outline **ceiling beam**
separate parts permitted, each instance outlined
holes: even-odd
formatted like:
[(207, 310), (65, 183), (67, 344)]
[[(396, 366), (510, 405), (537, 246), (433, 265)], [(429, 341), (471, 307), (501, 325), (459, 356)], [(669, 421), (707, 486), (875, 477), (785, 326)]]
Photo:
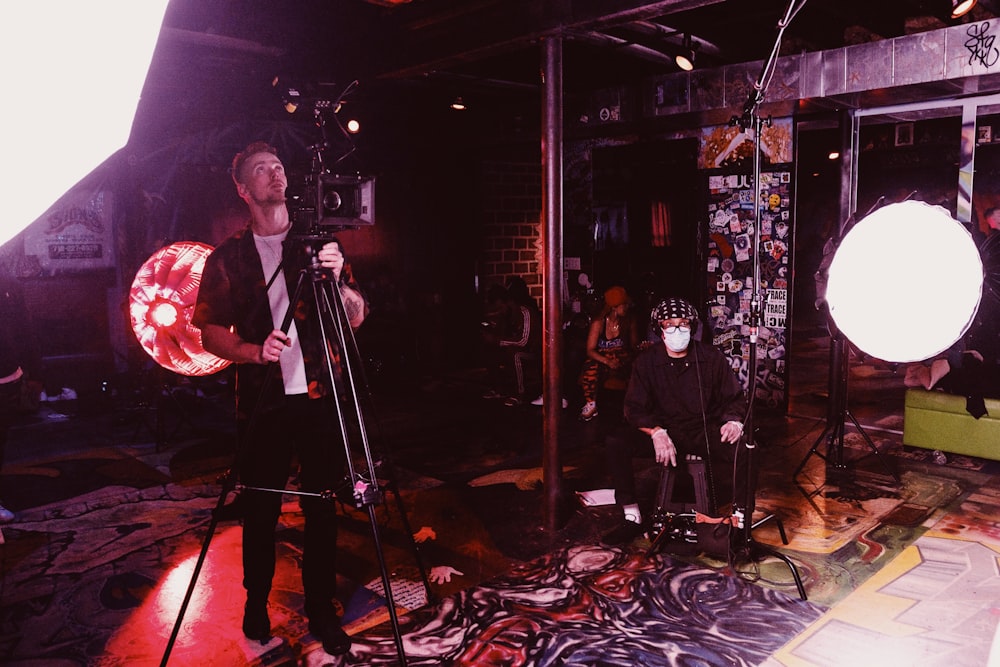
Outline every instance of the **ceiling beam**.
[(477, 3), (463, 6), (462, 11), (441, 12), (434, 4), (421, 5), (416, 3), (398, 8), (398, 34), (391, 53), (381, 53), (384, 59), (379, 78), (408, 78), (506, 53), (546, 37), (604, 29), (624, 23), (647, 20), (718, 3), (723, 0), (618, 0), (611, 4), (604, 0), (559, 0), (552, 2), (539, 2), (535, 0), (482, 0)]

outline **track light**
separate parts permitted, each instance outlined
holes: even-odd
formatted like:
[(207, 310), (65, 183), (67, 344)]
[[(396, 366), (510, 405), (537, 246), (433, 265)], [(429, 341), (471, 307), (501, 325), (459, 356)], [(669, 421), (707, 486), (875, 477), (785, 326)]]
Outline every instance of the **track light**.
[(680, 69), (684, 71), (690, 71), (694, 69), (695, 59), (695, 50), (693, 46), (691, 36), (686, 34), (683, 40), (682, 49), (675, 57), (675, 62)]
[(958, 18), (968, 13), (976, 4), (977, 0), (952, 0), (952, 7), (951, 18)]
[(450, 106), (452, 109), (461, 111), (467, 109), (467, 107), (461, 96), (457, 96)]

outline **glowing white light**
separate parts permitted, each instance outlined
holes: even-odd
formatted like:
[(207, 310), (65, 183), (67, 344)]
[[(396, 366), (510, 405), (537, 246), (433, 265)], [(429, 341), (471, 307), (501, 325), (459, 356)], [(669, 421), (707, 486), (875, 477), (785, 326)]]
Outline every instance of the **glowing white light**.
[(178, 311), (176, 306), (170, 302), (160, 301), (150, 310), (149, 317), (154, 326), (162, 328), (168, 328), (174, 325), (178, 319)]
[(927, 359), (947, 349), (965, 333), (977, 311), (982, 292), (983, 266), (976, 246), (969, 232), (942, 208), (914, 200), (885, 206), (863, 219), (844, 237), (830, 265), (826, 297), (835, 323), (848, 339), (867, 354), (886, 361), (905, 362)]
[(7, 130), (0, 182), (6, 209), (0, 232), (0, 243), (4, 243), (44, 213), (55, 201), (112, 154), (126, 144), (168, 0), (36, 0), (4, 4), (0, 17), (0, 61), (5, 63), (5, 99), (2, 123)]

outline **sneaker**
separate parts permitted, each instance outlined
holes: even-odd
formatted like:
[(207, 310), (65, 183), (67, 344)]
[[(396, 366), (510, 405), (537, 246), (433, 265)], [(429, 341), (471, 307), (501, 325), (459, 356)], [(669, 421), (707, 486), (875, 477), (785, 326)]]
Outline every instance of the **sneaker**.
[(9, 523), (15, 519), (15, 514), (0, 504), (0, 524), (5, 523)]
[(616, 546), (630, 543), (643, 533), (643, 529), (641, 525), (635, 522), (627, 520), (623, 520), (621, 524), (604, 535), (601, 539), (602, 544), (610, 546)]
[(340, 621), (332, 607), (328, 609), (319, 610), (320, 612), (309, 615), (309, 631), (321, 640), (324, 651), (331, 655), (337, 656), (345, 654), (349, 651), (352, 643), (351, 637), (343, 630)]
[(504, 405), (508, 407), (513, 407), (521, 405), (521, 400), (516, 397), (512, 396), (504, 399)]
[(269, 619), (267, 611), (267, 605), (266, 601), (262, 603), (252, 602), (248, 600), (245, 605), (244, 617), (242, 627), (244, 635), (249, 639), (259, 641), (265, 643), (270, 640), (271, 636)]
[(598, 415), (597, 406), (594, 401), (587, 401), (581, 409), (580, 419), (584, 421), (589, 421)]
[[(531, 401), (531, 405), (538, 406), (544, 406), (544, 400), (543, 396), (540, 396), (535, 399)], [(563, 398), (562, 401), (562, 408), (564, 409), (568, 407), (568, 403), (567, 399)]]

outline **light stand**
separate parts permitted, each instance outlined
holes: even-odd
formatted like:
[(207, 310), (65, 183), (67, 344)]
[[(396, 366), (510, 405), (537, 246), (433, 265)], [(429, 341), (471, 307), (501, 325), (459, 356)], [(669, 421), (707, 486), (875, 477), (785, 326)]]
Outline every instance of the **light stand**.
[[(849, 419), (890, 475), (899, 483), (900, 479), (887, 463), (874, 443), (850, 410), (848, 403), (849, 354), (848, 341), (831, 317), (823, 294), (823, 302), (828, 328), (831, 334), (828, 388), (828, 409), (825, 428), (813, 444), (792, 475), (793, 481), (797, 479), (811, 456), (819, 456), (839, 472), (847, 469), (844, 453), (845, 420)], [(846, 235), (857, 222), (857, 216), (852, 214), (841, 226), (833, 249), (828, 253), (829, 261), (825, 257), (817, 273), (817, 282), (828, 279), (827, 274), (834, 255)], [(885, 198), (883, 194), (867, 211), (864, 218), (883, 205)], [(825, 454), (818, 450), (824, 440), (827, 444)], [(910, 199), (917, 191), (913, 191), (905, 199)]]
[(754, 403), (756, 391), (758, 355), (757, 346), (763, 299), (760, 275), (760, 218), (762, 196), (761, 173), (761, 131), (765, 125), (770, 125), (770, 118), (765, 121), (759, 116), (759, 106), (764, 100), (765, 92), (773, 73), (783, 33), (794, 16), (805, 5), (805, 0), (791, 0), (784, 16), (779, 22), (776, 42), (758, 80), (754, 85), (744, 106), (742, 116), (732, 118), (731, 124), (740, 126), (743, 132), (751, 132), (754, 145), (753, 158), (753, 181), (755, 190), (753, 244), (753, 291), (750, 307), (750, 342), (748, 404), (742, 440), (745, 447), (747, 459), (745, 466), (746, 471), (745, 496), (741, 509), (744, 513), (736, 527), (740, 532), (740, 541), (734, 544), (735, 555), (755, 562), (768, 555), (778, 558), (789, 567), (801, 599), (806, 600), (806, 592), (796, 567), (787, 556), (754, 540), (752, 536), (753, 528), (772, 520), (777, 523), (783, 542), (787, 544), (782, 525), (773, 514), (753, 523), (753, 513), (755, 508), (756, 474), (754, 455), (757, 446), (754, 437)]
[[(887, 471), (898, 484), (901, 480), (898, 475), (888, 464), (872, 440), (848, 407), (847, 391), (849, 368), (848, 342), (833, 322), (829, 322), (831, 332), (828, 411), (825, 427), (791, 477), (795, 481), (812, 455), (816, 455), (839, 471), (847, 470), (844, 453), (845, 420), (849, 419), (856, 429), (862, 436), (871, 452), (875, 454)], [(826, 442), (826, 453), (820, 452), (819, 447)]]
[[(231, 471), (223, 480), (223, 488), (216, 506), (191, 579), (162, 659), (160, 667), (165, 667), (178, 634), (228, 494), (235, 489), (319, 498), (329, 502), (339, 499), (367, 512), (400, 664), (405, 667), (407, 663), (392, 591), (391, 582), (382, 547), (380, 534), (374, 507), (383, 501), (382, 486), (375, 473), (376, 466), (369, 444), (357, 389), (358, 385), (353, 364), (359, 363), (360, 357), (339, 289), (335, 288), (332, 273), (320, 265), (315, 244), (330, 240), (322, 237), (304, 237), (304, 246), (310, 257), (310, 265), (300, 271), (297, 283), (280, 329), (287, 334), (291, 324), (295, 308), (308, 282), (312, 292), (314, 311), (319, 319), (320, 331), (324, 345), (327, 379), (336, 396), (348, 398), (335, 401), (337, 421), (345, 451), (348, 474), (341, 487), (316, 493), (246, 486), (236, 483)], [(348, 430), (350, 425), (356, 426), (363, 454), (365, 469), (356, 468)], [(272, 362), (268, 368), (262, 391), (273, 378), (277, 364)], [(429, 585), (418, 556), (418, 563), (429, 599)], [(330, 343), (342, 352), (338, 361), (333, 358)], [(268, 283), (269, 288), (280, 272), (280, 266)], [(238, 470), (240, 452), (236, 453), (234, 469)], [(258, 414), (256, 410), (251, 417), (250, 429)], [(340, 401), (350, 403), (345, 408)]]

